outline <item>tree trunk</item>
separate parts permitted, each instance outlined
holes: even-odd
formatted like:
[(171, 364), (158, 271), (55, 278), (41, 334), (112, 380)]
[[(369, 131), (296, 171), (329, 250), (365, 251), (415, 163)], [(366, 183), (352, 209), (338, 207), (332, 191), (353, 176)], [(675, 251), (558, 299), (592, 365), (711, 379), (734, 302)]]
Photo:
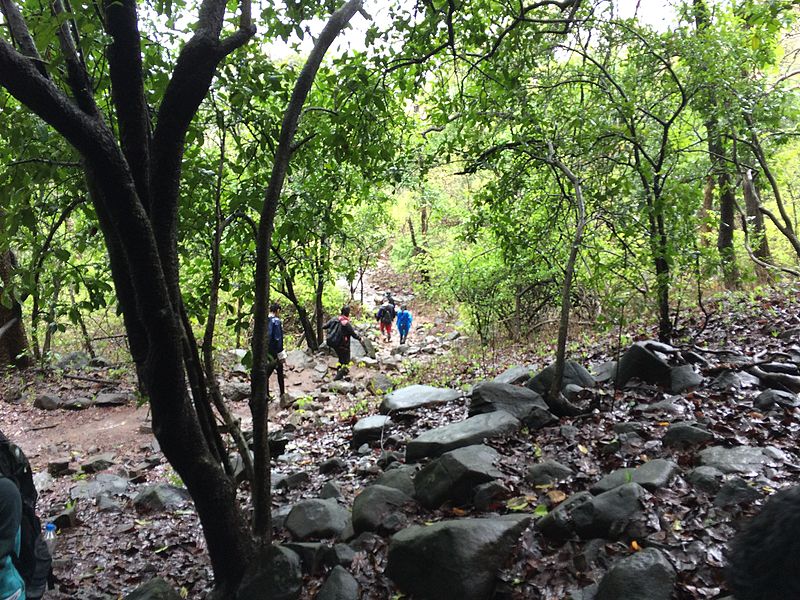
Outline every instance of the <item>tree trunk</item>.
[(10, 250), (0, 254), (0, 283), (2, 283), (2, 301), (0, 301), (0, 329), (3, 333), (0, 337), (0, 370), (11, 364), (18, 369), (25, 369), (31, 365), (27, 338), (22, 317), (22, 309), (19, 303), (7, 290), (10, 283), (15, 258)]

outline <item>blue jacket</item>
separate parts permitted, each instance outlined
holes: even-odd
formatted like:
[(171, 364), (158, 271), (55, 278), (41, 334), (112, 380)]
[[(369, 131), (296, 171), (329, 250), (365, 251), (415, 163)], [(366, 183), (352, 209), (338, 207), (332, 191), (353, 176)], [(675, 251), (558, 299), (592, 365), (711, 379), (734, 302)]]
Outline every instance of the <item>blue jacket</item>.
[(413, 319), (412, 315), (409, 311), (405, 310), (401, 310), (397, 315), (397, 321), (396, 323), (399, 330), (407, 331), (410, 329)]
[(269, 339), (268, 351), (269, 355), (274, 358), (281, 352), (284, 350), (284, 338), (281, 319), (276, 316), (272, 315), (269, 317), (268, 328), (268, 341)]
[(6, 598), (21, 590), (20, 600), (25, 600), (24, 582), (12, 562), (12, 554), (18, 557), (20, 549), (20, 530), (22, 503), (20, 494), (16, 485), (9, 478), (0, 478), (0, 598)]

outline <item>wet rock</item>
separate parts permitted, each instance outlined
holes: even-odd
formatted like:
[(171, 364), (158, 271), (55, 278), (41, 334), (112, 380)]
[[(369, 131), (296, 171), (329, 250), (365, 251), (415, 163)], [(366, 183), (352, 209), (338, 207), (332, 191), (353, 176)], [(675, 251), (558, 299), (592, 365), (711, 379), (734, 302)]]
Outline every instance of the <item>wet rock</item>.
[(412, 385), (394, 391), (386, 396), (382, 401), (380, 409), (382, 413), (387, 413), (391, 411), (399, 411), (410, 410), (431, 404), (445, 403), (459, 399), (462, 395), (461, 391), (456, 390), (440, 388), (424, 385)]
[(302, 574), (300, 558), (296, 553), (283, 546), (273, 546), (263, 553), (262, 557), (251, 564), (245, 574), (236, 596), (236, 600), (263, 600), (265, 596), (265, 590), (269, 590), (269, 600), (296, 600), (300, 595), (302, 587)]
[(719, 446), (713, 446), (702, 450), (698, 455), (701, 465), (714, 467), (724, 473), (759, 473), (773, 459), (765, 452), (765, 448), (746, 446), (727, 448)]
[(647, 493), (638, 483), (627, 483), (609, 491), (602, 493), (579, 505), (572, 511), (572, 517), (576, 533), (584, 539), (600, 538), (609, 539), (618, 539), (624, 532), (630, 522), (641, 513), (642, 507), (641, 500)]
[(724, 473), (716, 468), (707, 466), (702, 466), (694, 469), (687, 474), (687, 479), (696, 489), (713, 495), (719, 491)]
[(715, 507), (725, 507), (752, 503), (760, 498), (761, 494), (758, 490), (751, 486), (744, 480), (738, 477), (735, 477), (725, 482), (721, 487), (713, 503)]
[(69, 398), (61, 402), (60, 408), (67, 410), (72, 410), (74, 411), (83, 410), (93, 406), (93, 400), (89, 398), (85, 397), (78, 397), (74, 398)]
[(667, 486), (672, 478), (676, 475), (679, 469), (675, 463), (662, 459), (653, 459), (633, 469), (619, 469), (607, 475), (591, 487), (590, 491), (595, 494), (606, 492), (630, 482), (638, 484), (651, 492)]
[(140, 586), (132, 592), (125, 596), (123, 600), (181, 600), (181, 596), (162, 578), (155, 578)]
[(115, 464), (114, 459), (114, 455), (110, 453), (106, 453), (87, 458), (81, 465), (81, 470), (85, 473), (92, 474), (109, 468)]
[(597, 383), (605, 383), (613, 381), (615, 379), (617, 371), (617, 361), (608, 361), (592, 367), (592, 371), (594, 372), (593, 377)]
[(325, 553), (324, 560), (326, 566), (331, 567), (338, 565), (348, 568), (353, 562), (355, 558), (355, 552), (349, 545), (338, 543), (329, 548)]
[(673, 596), (676, 578), (676, 571), (667, 559), (659, 550), (649, 548), (640, 551), (617, 562), (601, 581), (598, 588), (596, 600), (670, 600)]
[(95, 478), (79, 482), (70, 488), (70, 498), (75, 500), (83, 498), (88, 499), (93, 499), (102, 494), (122, 494), (126, 492), (128, 487), (128, 480), (118, 476), (110, 474), (99, 474)]
[(54, 410), (60, 408), (61, 404), (61, 400), (53, 394), (41, 394), (36, 396), (33, 405), (36, 408), (43, 410)]
[(711, 441), (714, 437), (712, 433), (692, 423), (685, 423), (683, 422), (670, 425), (662, 439), (662, 444), (666, 447), (670, 447), (682, 450), (688, 449), (705, 443)]
[(776, 405), (783, 407), (796, 407), (800, 404), (800, 400), (796, 394), (781, 390), (768, 389), (759, 394), (754, 401), (754, 407), (760, 410), (768, 410), (772, 408)]
[(145, 511), (160, 512), (177, 508), (183, 505), (191, 499), (187, 489), (165, 484), (156, 484), (145, 487), (133, 500), (134, 505), (138, 510)]
[(476, 509), (480, 511), (487, 511), (493, 508), (511, 495), (510, 490), (501, 483), (497, 481), (491, 481), (477, 486), (474, 490), (473, 504)]
[(680, 365), (682, 366), (673, 367), (670, 372), (670, 389), (673, 394), (679, 394), (699, 386), (703, 383), (703, 377), (695, 371), (691, 365)]
[(667, 349), (657, 342), (649, 341), (635, 342), (620, 358), (617, 371), (616, 385), (621, 388), (632, 379), (636, 378), (644, 382), (657, 385), (666, 386), (670, 384), (670, 376), (671, 368), (658, 349)]
[(319, 474), (327, 474), (340, 472), (347, 469), (347, 463), (343, 459), (338, 457), (333, 458), (329, 459), (322, 463), (319, 468)]
[(328, 538), (338, 538), (346, 529), (350, 521), (350, 516), (347, 510), (340, 506), (334, 499), (307, 499), (299, 502), (293, 506), (286, 519), (285, 526), (294, 539), (301, 541)]
[(357, 448), (363, 444), (372, 441), (380, 440), (382, 435), (387, 436), (393, 422), (389, 416), (383, 415), (372, 415), (361, 419), (353, 426), (352, 441), (352, 446)]
[(104, 392), (97, 395), (94, 400), (93, 405), (101, 407), (122, 406), (127, 404), (133, 400), (133, 396), (129, 393), (117, 392)]
[(516, 385), (522, 384), (528, 381), (531, 377), (533, 373), (533, 368), (526, 366), (515, 366), (508, 369), (493, 379), (493, 382), (498, 383)]
[(316, 596), (316, 600), (359, 600), (359, 584), (351, 574), (346, 569), (341, 566), (335, 566)]
[(553, 484), (569, 478), (574, 475), (574, 471), (568, 467), (551, 459), (546, 459), (541, 462), (530, 467), (525, 478), (535, 486)]
[[(596, 382), (587, 369), (580, 364), (571, 360), (567, 360), (564, 366), (564, 372), (562, 380), (562, 390), (567, 386), (572, 384), (583, 388), (593, 388)], [(555, 365), (550, 365), (541, 371), (533, 377), (526, 383), (526, 387), (534, 391), (543, 397), (548, 394), (555, 372)]]
[(473, 388), (469, 411), (469, 416), (488, 413), (496, 411), (505, 411), (521, 421), (531, 429), (537, 429), (557, 422), (558, 420), (549, 410), (548, 406), (542, 397), (537, 393), (527, 388), (504, 383), (484, 382)]
[(517, 539), (530, 521), (530, 516), (515, 516), (481, 519), (462, 519), (438, 522), (428, 526), (414, 526), (395, 534), (390, 542), (386, 571), (389, 576), (402, 591), (413, 596), (417, 600), (485, 600), (492, 597), (497, 574), (515, 547)]
[(337, 482), (329, 481), (324, 484), (320, 492), (320, 498), (325, 499), (337, 499), (342, 498), (343, 494), (340, 486)]
[(412, 474), (416, 471), (412, 468), (404, 467), (389, 470), (379, 476), (374, 482), (374, 484), (392, 488), (399, 490), (409, 496), (414, 496), (415, 490)]
[(428, 456), (438, 456), (447, 451), (466, 446), (480, 444), (483, 440), (509, 434), (519, 429), (521, 424), (516, 418), (505, 412), (500, 411), (471, 417), (465, 420), (428, 431), (408, 443), (406, 450), (406, 461), (413, 462)]
[(379, 485), (371, 485), (364, 489), (354, 500), (352, 512), (353, 529), (357, 534), (367, 531), (372, 531), (382, 533), (397, 531), (406, 520), (403, 511), (404, 507), (413, 504), (413, 499), (399, 490)]
[(474, 488), (478, 485), (501, 477), (502, 475), (495, 466), (500, 457), (494, 449), (484, 445), (472, 445), (444, 453), (419, 471), (414, 480), (415, 496), (425, 507), (432, 509), (438, 508), (444, 502), (450, 500), (457, 504), (466, 504), (471, 500)]
[(572, 536), (574, 532), (575, 526), (573, 518), (573, 512), (581, 505), (592, 500), (593, 496), (588, 492), (579, 492), (569, 497), (537, 522), (537, 527), (544, 536), (558, 542), (563, 542)]

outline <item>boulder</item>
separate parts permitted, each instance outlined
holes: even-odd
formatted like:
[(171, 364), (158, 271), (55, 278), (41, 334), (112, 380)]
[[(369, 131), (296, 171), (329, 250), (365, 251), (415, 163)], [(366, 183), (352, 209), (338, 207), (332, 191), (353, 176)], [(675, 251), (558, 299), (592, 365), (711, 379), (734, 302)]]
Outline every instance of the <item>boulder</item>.
[(331, 546), (329, 544), (318, 542), (290, 542), (285, 544), (285, 547), (294, 552), (299, 556), (303, 570), (307, 574), (314, 576), (318, 575), (322, 569), (324, 562), (326, 553), (330, 550)]
[(396, 390), (384, 397), (379, 410), (383, 413), (387, 413), (391, 411), (401, 411), (410, 410), (431, 404), (444, 403), (459, 399), (462, 395), (461, 391), (450, 389), (440, 388), (424, 385), (412, 385)]
[(351, 337), (350, 342), (351, 357), (355, 361), (364, 357), (368, 357), (372, 359), (376, 359), (376, 351), (374, 346), (370, 340), (363, 335), (360, 341)]
[(714, 506), (721, 508), (725, 507), (751, 503), (760, 498), (761, 494), (757, 489), (751, 486), (744, 480), (738, 477), (734, 477), (723, 484), (713, 502)]
[(622, 536), (630, 522), (641, 513), (642, 507), (641, 499), (648, 493), (638, 483), (627, 483), (592, 498), (575, 507), (571, 514), (576, 533), (583, 539), (603, 538), (608, 539), (617, 539)]
[(672, 394), (679, 394), (703, 384), (703, 377), (695, 371), (691, 365), (681, 365), (670, 369), (670, 389)]
[(670, 384), (671, 367), (663, 357), (652, 348), (664, 348), (659, 342), (644, 341), (634, 343), (620, 358), (617, 370), (616, 385), (621, 388), (631, 379), (636, 378), (647, 383), (665, 386)]
[(352, 440), (352, 447), (356, 448), (367, 442), (380, 440), (382, 435), (386, 436), (390, 428), (393, 423), (390, 417), (385, 415), (372, 415), (358, 420), (353, 427)]
[(395, 534), (390, 542), (386, 570), (388, 575), (403, 592), (411, 595), (417, 600), (485, 600), (492, 597), (498, 572), (512, 552), (521, 533), (529, 525), (530, 517), (514, 515), (506, 517), (479, 519), (472, 518), (438, 522), (427, 526), (414, 526)]
[(326, 538), (338, 538), (346, 529), (350, 521), (350, 516), (347, 510), (339, 505), (334, 499), (307, 499), (299, 502), (293, 506), (286, 519), (285, 526), (294, 539), (301, 541)]
[(501, 477), (503, 475), (494, 466), (501, 457), (494, 449), (484, 445), (472, 445), (447, 452), (421, 469), (414, 479), (415, 497), (427, 508), (434, 509), (449, 500), (457, 504), (464, 504), (471, 501), (474, 488), (478, 485)]
[(782, 407), (797, 407), (800, 402), (797, 395), (791, 392), (780, 390), (768, 389), (759, 394), (754, 401), (754, 407), (760, 410), (768, 410), (772, 408), (776, 405)]
[(296, 600), (300, 595), (302, 587), (302, 573), (300, 559), (296, 553), (283, 546), (273, 546), (267, 551), (262, 553), (261, 557), (251, 563), (246, 572), (241, 583), (235, 600), (263, 600), (265, 596), (265, 590), (268, 590), (268, 596), (270, 600)]
[(296, 369), (304, 369), (308, 367), (312, 364), (313, 360), (303, 349), (296, 349), (291, 351), (287, 352), (286, 359), (286, 365), (291, 368)]
[[(569, 385), (574, 385), (584, 388), (593, 388), (596, 382), (587, 369), (580, 364), (571, 360), (567, 360), (564, 366), (564, 372), (562, 380), (562, 390)], [(527, 382), (526, 387), (534, 391), (542, 396), (548, 394), (551, 385), (555, 370), (554, 364), (545, 368)]]
[(85, 397), (75, 397), (66, 399), (61, 402), (60, 408), (67, 410), (72, 410), (74, 411), (83, 410), (93, 406), (93, 400), (89, 398)]
[(114, 459), (114, 455), (110, 453), (104, 453), (88, 458), (83, 462), (81, 464), (81, 470), (85, 473), (91, 474), (108, 469), (115, 464)]
[(607, 361), (598, 365), (597, 365), (592, 368), (594, 381), (598, 383), (606, 383), (614, 380), (617, 372), (617, 361)]
[(509, 434), (519, 429), (521, 425), (517, 419), (506, 412), (499, 411), (471, 417), (461, 422), (454, 423), (422, 433), (416, 438), (408, 443), (406, 451), (406, 461), (413, 462), (427, 456), (438, 456), (447, 451), (462, 447), (481, 443), (486, 439)]
[(60, 408), (62, 403), (60, 399), (54, 395), (50, 394), (39, 394), (34, 400), (33, 407), (43, 410), (54, 410)]
[(343, 459), (338, 457), (333, 458), (329, 459), (320, 464), (319, 471), (320, 474), (329, 474), (333, 473), (340, 472), (347, 469), (347, 463)]
[(74, 473), (74, 470), (71, 466), (72, 458), (69, 456), (59, 457), (48, 462), (47, 467), (47, 471), (51, 476), (56, 477), (63, 475)]
[(367, 388), (372, 394), (379, 395), (389, 393), (394, 389), (394, 384), (389, 376), (383, 373), (376, 373), (370, 377), (367, 383)]
[(81, 499), (94, 499), (103, 494), (122, 494), (126, 492), (128, 487), (128, 480), (113, 474), (99, 474), (93, 479), (84, 480), (79, 482), (70, 488), (70, 498), (74, 500)]
[(220, 392), (225, 399), (234, 402), (239, 402), (249, 399), (250, 395), (251, 387), (249, 383), (233, 381), (224, 381), (219, 384)]
[(714, 467), (702, 466), (694, 469), (687, 474), (687, 480), (698, 490), (711, 494), (717, 493), (721, 486), (721, 482), (725, 474)]
[(536, 486), (553, 484), (566, 479), (574, 475), (573, 470), (562, 464), (550, 459), (546, 459), (541, 462), (531, 466), (526, 474), (526, 479)]
[(355, 578), (342, 566), (335, 566), (322, 586), (316, 596), (316, 600), (359, 600), (359, 585)]
[(355, 559), (355, 550), (346, 544), (338, 543), (329, 548), (325, 553), (324, 558), (325, 564), (330, 567), (338, 565), (345, 567), (350, 567)]
[(122, 406), (127, 404), (134, 398), (131, 394), (123, 392), (105, 392), (97, 394), (93, 402), (94, 406), (104, 407), (117, 406)]
[(413, 496), (415, 492), (414, 482), (411, 476), (415, 473), (415, 469), (406, 467), (394, 468), (383, 473), (374, 481), (374, 485), (381, 485), (399, 490), (409, 496)]
[(133, 503), (136, 508), (143, 511), (150, 511), (159, 512), (177, 508), (181, 506), (191, 499), (187, 489), (165, 484), (156, 484), (145, 487), (134, 499)]
[(181, 600), (181, 596), (162, 578), (155, 578), (140, 586), (125, 596), (123, 600)]
[(662, 439), (662, 444), (666, 447), (670, 447), (682, 450), (688, 449), (706, 443), (714, 438), (712, 433), (692, 423), (681, 422), (670, 425)]
[(352, 516), (353, 528), (356, 534), (368, 531), (383, 533), (398, 531), (406, 521), (402, 508), (413, 503), (413, 499), (400, 490), (380, 485), (371, 485), (364, 489), (353, 501)]
[(559, 420), (550, 412), (547, 404), (539, 394), (527, 388), (504, 383), (484, 382), (473, 388), (469, 411), (469, 416), (497, 411), (505, 411), (521, 421), (531, 429), (537, 429), (555, 423)]
[(759, 447), (743, 446), (728, 448), (717, 446), (713, 446), (701, 450), (698, 455), (702, 466), (711, 466), (724, 473), (757, 473), (763, 471), (764, 467), (773, 459), (766, 451), (767, 449)]
[(673, 596), (676, 579), (676, 571), (659, 549), (647, 548), (617, 562), (600, 582), (595, 600), (670, 600)]
[(670, 461), (662, 459), (653, 459), (633, 469), (627, 468), (617, 470), (605, 476), (591, 487), (590, 491), (594, 494), (598, 494), (612, 490), (624, 484), (632, 482), (640, 485), (649, 491), (653, 491), (667, 486), (672, 478), (679, 470), (677, 465)]
[(573, 535), (575, 527), (573, 516), (573, 512), (583, 504), (592, 500), (593, 496), (588, 492), (583, 491), (575, 494), (566, 499), (537, 522), (537, 529), (546, 537), (558, 542), (564, 542)]
[(322, 487), (319, 494), (320, 498), (325, 499), (337, 499), (342, 498), (343, 494), (342, 493), (341, 487), (337, 482), (333, 481), (328, 481)]
[(516, 385), (525, 383), (531, 378), (533, 371), (531, 367), (523, 366), (515, 366), (508, 369), (493, 379), (493, 382), (498, 383)]

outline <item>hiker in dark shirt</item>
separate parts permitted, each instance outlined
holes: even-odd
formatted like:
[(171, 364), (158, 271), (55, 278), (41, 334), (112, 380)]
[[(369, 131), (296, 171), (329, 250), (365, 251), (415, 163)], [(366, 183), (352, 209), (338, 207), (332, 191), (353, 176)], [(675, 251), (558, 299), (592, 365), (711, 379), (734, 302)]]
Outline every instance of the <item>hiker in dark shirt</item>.
[(9, 479), (5, 477), (0, 477), (0, 600), (25, 600), (25, 592), (23, 580), (13, 563), (13, 559), (19, 556), (20, 546), (22, 499), (17, 486)]
[(351, 337), (361, 341), (361, 338), (354, 329), (350, 321), (350, 307), (346, 305), (342, 307), (340, 315), (329, 320), (324, 327), (328, 331), (327, 338), (328, 345), (334, 349), (337, 355), (338, 361), (338, 368), (334, 380), (341, 380), (347, 375), (349, 370), (348, 366), (351, 360), (350, 343)]
[(284, 350), (284, 336), (282, 327), (282, 323), (279, 317), (280, 309), (280, 305), (276, 302), (271, 304), (268, 323), (268, 344), (269, 364), (267, 372), (268, 380), (275, 371), (277, 376), (281, 403), (283, 404), (286, 398), (284, 368), (284, 363), (286, 358)]

